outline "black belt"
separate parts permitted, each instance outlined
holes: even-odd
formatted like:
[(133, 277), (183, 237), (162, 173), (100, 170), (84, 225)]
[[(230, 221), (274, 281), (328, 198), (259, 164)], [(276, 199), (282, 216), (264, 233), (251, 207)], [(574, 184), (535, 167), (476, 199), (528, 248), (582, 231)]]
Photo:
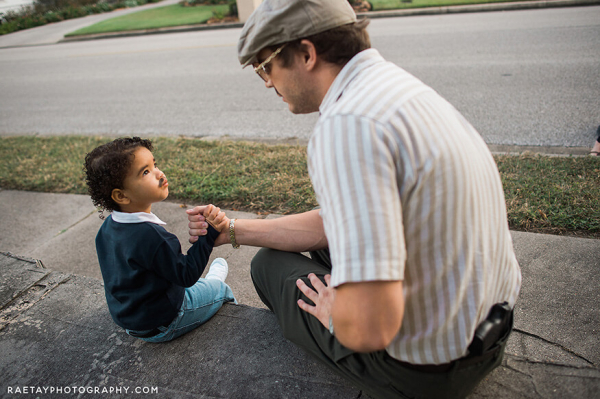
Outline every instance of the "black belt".
[(500, 349), (500, 346), (479, 356), (472, 356), (468, 355), (462, 358), (452, 361), (453, 362), (437, 365), (418, 365), (399, 361), (404, 367), (423, 372), (430, 373), (443, 373), (448, 371), (454, 367), (458, 362), (457, 370), (482, 362), (496, 355)]
[(507, 302), (493, 306), (487, 318), (476, 329), (475, 336), (469, 347), (469, 354), (461, 358), (448, 363), (437, 365), (419, 365), (398, 361), (404, 367), (419, 371), (430, 373), (441, 373), (446, 372), (454, 367), (458, 370), (484, 361), (496, 356), (501, 349), (503, 344), (512, 330), (513, 320), (513, 310), (509, 308)]

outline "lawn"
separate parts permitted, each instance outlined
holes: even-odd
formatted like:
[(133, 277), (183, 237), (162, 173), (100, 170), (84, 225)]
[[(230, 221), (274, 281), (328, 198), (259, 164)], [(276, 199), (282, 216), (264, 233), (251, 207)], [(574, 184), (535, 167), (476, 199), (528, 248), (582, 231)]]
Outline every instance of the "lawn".
[[(197, 139), (153, 138), (154, 152), (158, 165), (169, 177), (170, 199), (197, 203), (214, 203), (226, 209), (243, 210), (261, 213), (295, 213), (309, 210), (317, 205), (306, 167), (306, 146), (270, 145), (228, 141), (208, 142)], [(600, 157), (553, 157), (523, 154), (518, 156), (500, 155), (495, 156), (503, 183), (510, 227), (517, 230), (600, 238), (600, 210), (597, 205), (600, 194)], [(0, 137), (0, 188), (33, 191), (86, 194), (87, 190), (82, 169), (85, 154), (98, 145), (108, 142), (110, 138), (74, 136), (52, 137)]]
[(64, 36), (73, 36), (133, 30), (155, 29), (159, 28), (177, 26), (199, 24), (203, 24), (216, 14), (221, 15), (226, 15), (229, 11), (229, 5), (212, 5), (214, 6), (203, 5), (191, 7), (185, 7), (178, 4), (168, 6), (160, 7), (133, 13), (99, 22), (95, 24), (70, 33)]
[[(98, 23), (67, 34), (66, 37), (92, 34), (96, 34), (134, 30), (154, 29), (168, 27), (206, 23), (214, 15), (225, 16), (229, 11), (229, 7), (225, 5), (203, 5), (192, 7), (185, 7), (178, 4), (146, 10), (103, 21)], [(407, 2), (400, 0), (372, 0), (373, 11), (427, 7), (432, 7), (512, 1), (510, 0), (414, 0)]]

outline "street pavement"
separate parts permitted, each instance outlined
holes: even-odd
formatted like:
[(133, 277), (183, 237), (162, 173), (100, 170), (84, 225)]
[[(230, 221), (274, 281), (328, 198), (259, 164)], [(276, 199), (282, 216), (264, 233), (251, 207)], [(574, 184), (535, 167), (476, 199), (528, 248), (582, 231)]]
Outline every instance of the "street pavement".
[[(33, 46), (54, 44), (65, 41), (65, 35), (74, 31), (91, 25), (104, 20), (144, 10), (178, 3), (181, 0), (162, 0), (162, 1), (137, 7), (117, 10), (107, 13), (92, 15), (86, 17), (63, 21), (0, 36), (0, 48)], [(568, 7), (600, 4), (600, 0), (532, 0), (527, 1), (493, 4), (480, 4), (446, 7), (435, 7), (416, 9), (379, 11), (360, 14), (372, 18), (384, 18), (404, 16), (441, 14), (517, 10), (558, 7)], [(143, 34), (178, 32), (194, 30), (214, 29), (243, 26), (237, 22), (225, 24), (208, 26), (204, 25), (166, 28), (158, 30), (147, 30), (84, 36), (66, 39), (66, 41), (86, 40), (115, 37), (135, 36)]]
[[(18, 386), (157, 386), (165, 397), (203, 397), (342, 398), (357, 397), (361, 392), (319, 365), (284, 339), (273, 316), (263, 305), (255, 292), (249, 275), (250, 261), (258, 249), (244, 246), (236, 251), (229, 244), (214, 249), (211, 259), (223, 256), (231, 268), (227, 279), (240, 305), (227, 305), (205, 326), (169, 344), (153, 345), (137, 342), (113, 324), (107, 310), (93, 240), (102, 222), (88, 196), (1, 190), (0, 195), (0, 355), (0, 397)], [(471, 398), (597, 398), (600, 394), (600, 272), (600, 240), (528, 233), (512, 231), (514, 246), (523, 273), (523, 284), (515, 312), (515, 330), (509, 341), (504, 362), (472, 393)], [(153, 205), (153, 212), (167, 223), (167, 229), (178, 236), (185, 252), (189, 247), (185, 209), (195, 205), (167, 201)], [(244, 218), (264, 217), (251, 213), (227, 211), (229, 217)]]
[[(0, 99), (0, 135), (118, 135), (253, 138), (284, 138), (308, 140), (318, 114), (292, 115), (283, 101), (247, 68), (243, 70), (236, 61), (235, 47), (241, 28), (236, 28), (87, 41), (0, 49), (0, 85), (4, 94)], [(405, 18), (373, 18), (380, 13), (368, 13), (372, 20), (369, 29), (373, 45), (388, 60), (410, 72), (439, 93), (470, 121), (488, 143), (513, 145), (587, 147), (593, 142), (598, 125), (600, 52), (590, 51), (600, 46), (600, 6), (592, 6), (501, 12), (488, 12), (445, 15), (418, 15)], [(0, 42), (10, 39), (11, 35), (0, 36)], [(539, 6), (538, 2), (527, 2), (528, 6)]]

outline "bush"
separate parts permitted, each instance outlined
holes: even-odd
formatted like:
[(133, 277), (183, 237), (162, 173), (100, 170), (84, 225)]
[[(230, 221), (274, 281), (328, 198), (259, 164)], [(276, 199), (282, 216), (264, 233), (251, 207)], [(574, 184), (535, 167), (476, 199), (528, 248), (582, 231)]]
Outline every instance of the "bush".
[(118, 8), (130, 7), (134, 7), (145, 4), (149, 2), (155, 3), (162, 0), (49, 0), (37, 0), (32, 5), (24, 6), (18, 11), (9, 11), (5, 13), (0, 13), (0, 35), (6, 34), (21, 30), (69, 19), (77, 18), (89, 15), (113, 11)]
[(68, 19), (72, 19), (82, 17), (88, 15), (84, 7), (68, 6), (59, 11), (60, 15), (66, 20)]
[(13, 32), (18, 30), (18, 23), (17, 21), (13, 21), (7, 22), (3, 21), (0, 25), (0, 35), (1, 35)]
[(183, 0), (179, 3), (183, 6), (213, 5), (229, 5), (229, 10), (226, 15), (222, 15), (218, 12), (215, 12), (215, 19), (222, 19), (226, 16), (233, 16), (237, 17), (238, 15), (237, 3), (236, 0)]
[(64, 20), (64, 19), (60, 14), (53, 11), (47, 11), (44, 15), (44, 17), (48, 23), (58, 22)]

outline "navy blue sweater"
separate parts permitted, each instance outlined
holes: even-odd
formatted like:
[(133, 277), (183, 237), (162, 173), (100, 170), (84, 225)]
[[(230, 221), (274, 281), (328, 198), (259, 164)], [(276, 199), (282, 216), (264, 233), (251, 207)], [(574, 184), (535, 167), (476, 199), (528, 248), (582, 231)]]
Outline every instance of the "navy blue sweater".
[(166, 231), (162, 226), (150, 222), (130, 223), (116, 223), (110, 214), (105, 220), (96, 237), (96, 248), (105, 287), (105, 293), (110, 313), (115, 323), (123, 328), (134, 330), (149, 330), (161, 326), (167, 326), (177, 315), (183, 301), (185, 288), (195, 284), (202, 274), (207, 264), (216, 238), (220, 234), (209, 225), (208, 234), (202, 237), (191, 247), (186, 255), (182, 254), (180, 243), (176, 236)]

